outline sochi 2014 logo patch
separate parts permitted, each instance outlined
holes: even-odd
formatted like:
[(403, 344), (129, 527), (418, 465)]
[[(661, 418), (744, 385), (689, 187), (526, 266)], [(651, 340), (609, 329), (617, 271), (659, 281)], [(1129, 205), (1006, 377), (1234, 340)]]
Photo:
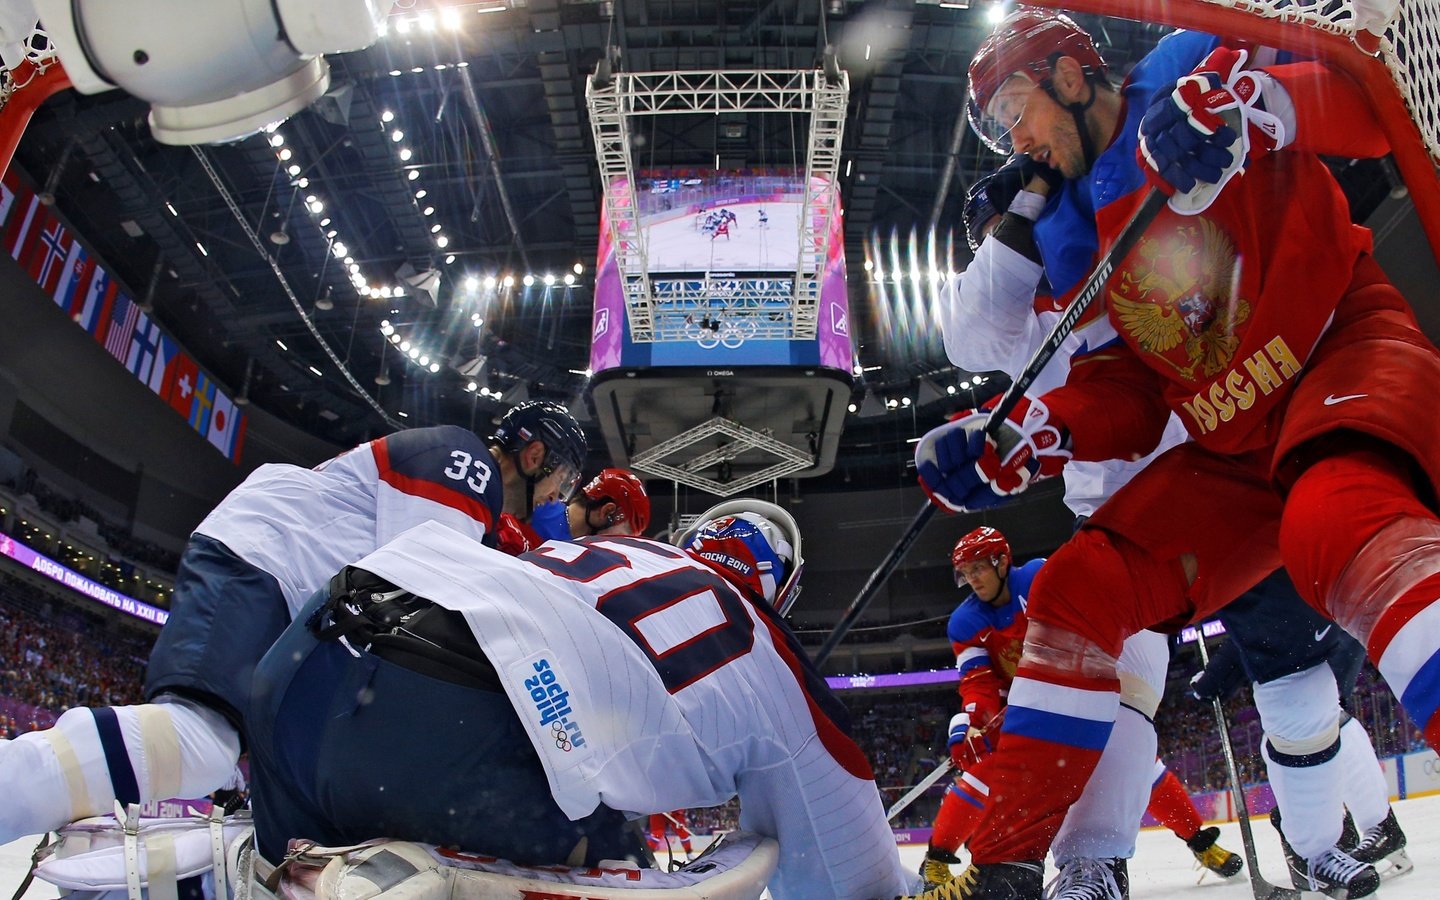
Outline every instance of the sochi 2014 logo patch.
[(557, 671), (548, 658), (542, 657), (532, 662), (533, 675), (524, 679), (524, 688), (528, 693), (540, 726), (547, 731), (557, 750), (568, 753), (586, 746), (579, 721), (570, 705), (570, 696)]

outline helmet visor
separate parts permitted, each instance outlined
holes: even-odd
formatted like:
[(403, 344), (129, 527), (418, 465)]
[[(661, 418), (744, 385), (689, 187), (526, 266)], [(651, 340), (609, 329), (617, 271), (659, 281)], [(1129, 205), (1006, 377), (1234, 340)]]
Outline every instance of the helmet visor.
[(581, 474), (580, 468), (557, 454), (549, 453), (536, 481), (535, 492), (536, 503), (558, 500), (568, 503), (574, 496)]
[(972, 83), (967, 100), (967, 114), (971, 127), (986, 146), (998, 154), (1007, 155), (1013, 151), (1012, 131), (1019, 122), (1025, 110), (1026, 102), (1038, 85), (1023, 73), (1016, 72), (1007, 78), (982, 109)]

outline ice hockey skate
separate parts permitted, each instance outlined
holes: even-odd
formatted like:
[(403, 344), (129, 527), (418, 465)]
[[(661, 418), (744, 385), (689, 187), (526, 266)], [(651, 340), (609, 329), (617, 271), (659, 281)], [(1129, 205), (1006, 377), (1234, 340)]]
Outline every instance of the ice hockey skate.
[(1306, 861), (1295, 852), (1284, 834), (1279, 813), (1277, 809), (1271, 811), (1271, 822), (1279, 833), (1294, 887), (1300, 890), (1316, 890), (1339, 900), (1351, 900), (1373, 894), (1380, 884), (1380, 878), (1373, 866), (1358, 861), (1338, 846), (1328, 849), (1317, 859)]
[(1128, 862), (1122, 858), (1111, 859), (1077, 858), (1065, 863), (1060, 869), (1059, 873), (1046, 887), (1045, 900), (1129, 900)]
[(972, 864), (963, 872), (942, 885), (901, 900), (1043, 900), (1043, 861), (1027, 861), (983, 864)]
[(1397, 877), (1408, 873), (1415, 868), (1405, 849), (1406, 837), (1398, 824), (1392, 808), (1384, 820), (1367, 830), (1351, 852), (1354, 859), (1373, 866), (1381, 878)]
[(1191, 850), (1195, 857), (1198, 865), (1224, 878), (1233, 877), (1243, 869), (1243, 860), (1236, 854), (1225, 849), (1218, 844), (1219, 828), (1214, 826), (1202, 828), (1186, 842), (1187, 847)]
[(955, 879), (949, 866), (961, 864), (960, 858), (954, 854), (944, 850), (928, 847), (925, 858), (921, 865), (920, 874), (923, 880), (922, 891), (928, 891), (948, 883)]

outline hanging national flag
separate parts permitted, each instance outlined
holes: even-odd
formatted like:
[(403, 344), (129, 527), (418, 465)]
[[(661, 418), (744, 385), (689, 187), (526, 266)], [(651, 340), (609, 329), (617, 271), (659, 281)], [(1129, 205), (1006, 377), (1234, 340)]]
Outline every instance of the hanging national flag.
[(216, 393), (216, 387), (204, 373), (198, 373), (188, 419), (189, 423), (193, 429), (203, 436), (208, 436), (212, 409), (214, 405)]
[(192, 404), (200, 374), (196, 363), (185, 351), (177, 351), (172, 362), (167, 368), (164, 396), (173, 408), (188, 421), (191, 413)]
[(61, 223), (47, 215), (47, 220), (40, 229), (37, 247), (33, 253), (28, 268), (32, 279), (48, 295), (54, 295), (57, 282), (62, 272), (73, 239)]
[(36, 230), (33, 226), (37, 211), (42, 209), (36, 197), (25, 190), (17, 196), (17, 208), (7, 224), (5, 236), (5, 248), (15, 260), (23, 262), (22, 258), (31, 245)]
[(159, 325), (142, 311), (137, 319), (125, 365), (142, 383), (149, 384), (163, 335)]
[(230, 397), (221, 390), (215, 393), (214, 407), (207, 440), (229, 458), (233, 458), (240, 424), (244, 417), (237, 409)]
[(110, 312), (119, 286), (102, 267), (94, 266), (79, 309), (75, 314), (75, 320), (82, 327), (95, 336), (96, 340), (104, 343), (105, 329), (109, 322)]
[(0, 184), (0, 225), (6, 223), (15, 205), (19, 188), (18, 176), (13, 175), (14, 169), (10, 168), (5, 174)]
[[(147, 383), (151, 390), (162, 398), (166, 398), (166, 387), (170, 369), (174, 360), (179, 357), (179, 348), (175, 341), (163, 332), (159, 332), (150, 376)], [(158, 332), (158, 324), (152, 323), (152, 324)]]
[(78, 241), (73, 241), (66, 259), (64, 268), (53, 296), (58, 306), (68, 314), (73, 315), (77, 313), (84, 297), (84, 288), (86, 281), (94, 267), (94, 263)]
[(106, 339), (104, 345), (108, 352), (123, 363), (128, 360), (132, 335), (141, 312), (139, 308), (127, 294), (118, 293), (114, 301)]

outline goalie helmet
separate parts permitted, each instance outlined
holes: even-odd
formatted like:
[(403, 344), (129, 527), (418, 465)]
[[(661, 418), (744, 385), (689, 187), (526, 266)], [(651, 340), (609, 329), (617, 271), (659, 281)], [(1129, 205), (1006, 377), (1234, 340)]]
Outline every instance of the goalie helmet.
[(981, 44), (970, 64), (968, 73), (967, 114), (971, 126), (984, 143), (997, 153), (1010, 153), (1009, 130), (1014, 124), (1010, 116), (996, 116), (990, 106), (1001, 87), (1012, 75), (1020, 74), (1049, 91), (1055, 63), (1062, 55), (1074, 58), (1088, 77), (1102, 78), (1108, 67), (1089, 34), (1066, 15), (1031, 7), (1020, 7), (1005, 18)]
[(619, 509), (619, 516), (607, 522), (607, 526), (617, 524), (622, 521), (628, 521), (636, 534), (643, 534), (648, 527), (651, 515), (649, 498), (642, 482), (629, 471), (617, 468), (605, 468), (581, 489), (589, 507), (594, 508), (613, 501)]
[(683, 533), (676, 543), (729, 579), (742, 585), (755, 595), (764, 598), (782, 615), (786, 615), (800, 593), (799, 580), (803, 567), (800, 533), (793, 517), (779, 506), (762, 500), (746, 498), (721, 503), (703, 513), (692, 528)]
[(952, 550), (951, 559), (957, 585), (963, 584), (964, 580), (960, 573), (961, 566), (976, 561), (986, 561), (997, 568), (1002, 560), (1008, 562), (1011, 558), (1010, 546), (1002, 533), (992, 527), (982, 526), (961, 537)]

